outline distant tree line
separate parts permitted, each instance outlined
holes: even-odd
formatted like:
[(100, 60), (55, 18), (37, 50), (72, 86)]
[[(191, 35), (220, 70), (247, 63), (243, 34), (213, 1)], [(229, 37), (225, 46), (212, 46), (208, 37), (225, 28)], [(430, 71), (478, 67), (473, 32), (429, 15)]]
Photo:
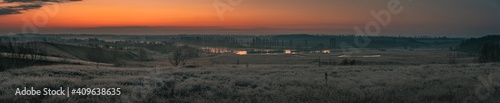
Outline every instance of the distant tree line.
[(481, 51), (480, 50), (479, 62), (483, 63), (492, 62), (500, 62), (500, 47), (499, 43), (487, 43), (483, 45)]
[(476, 61), (477, 62), (483, 63), (494, 62), (500, 62), (500, 35), (489, 35), (484, 37), (476, 38), (472, 38), (467, 40), (463, 40), (459, 45), (454, 48), (452, 47), (449, 49), (452, 50), (459, 51), (467, 53), (468, 56), (473, 55), (478, 57)]
[(477, 55), (478, 54), (480, 53), (484, 45), (490, 45), (490, 43), (496, 43), (500, 42), (500, 35), (489, 35), (487, 36), (486, 36), (478, 38), (472, 38), (467, 40), (463, 40), (457, 47), (453, 48), (450, 49), (454, 50), (464, 52)]
[(207, 46), (211, 46), (230, 47), (243, 47), (237, 38), (229, 36), (182, 36), (175, 39), (173, 40), (175, 40), (182, 43), (198, 45)]

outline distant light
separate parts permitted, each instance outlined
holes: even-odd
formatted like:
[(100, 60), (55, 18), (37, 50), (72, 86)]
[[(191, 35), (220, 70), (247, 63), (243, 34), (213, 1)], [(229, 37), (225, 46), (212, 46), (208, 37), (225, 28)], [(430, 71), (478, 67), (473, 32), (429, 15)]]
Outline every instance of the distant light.
[(211, 53), (219, 54), (231, 52), (226, 48), (219, 48), (207, 47), (203, 47), (205, 48), (201, 48), (205, 51)]
[(290, 50), (285, 50), (284, 53), (287, 54), (292, 54), (292, 51)]
[(237, 51), (236, 54), (241, 55), (247, 55), (247, 51), (243, 50), (239, 50), (241, 51)]
[(330, 50), (323, 50), (322, 54), (323, 53), (327, 54), (331, 53)]

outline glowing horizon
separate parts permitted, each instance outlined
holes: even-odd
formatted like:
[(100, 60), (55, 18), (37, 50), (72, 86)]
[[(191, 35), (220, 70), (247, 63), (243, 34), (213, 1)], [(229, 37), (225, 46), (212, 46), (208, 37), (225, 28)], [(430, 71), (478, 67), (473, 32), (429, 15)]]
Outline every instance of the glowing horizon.
[[(4, 8), (0, 10), (0, 29), (2, 34), (9, 32), (19, 33), (26, 23), (21, 18), (26, 18), (34, 22), (33, 16), (38, 15), (40, 11), (58, 6), (58, 10), (54, 15), (49, 17), (47, 24), (42, 26), (36, 26), (40, 33), (133, 33), (156, 34), (183, 33), (312, 33), (332, 34), (339, 33), (353, 33), (352, 28), (356, 26), (362, 27), (368, 22), (374, 20), (369, 11), (385, 9), (388, 0), (378, 1), (349, 0), (340, 0), (336, 1), (328, 0), (305, 1), (301, 0), (274, 0), (270, 1), (260, 0), (243, 0), (240, 5), (232, 6), (225, 0), (219, 0), (235, 9), (224, 13), (224, 20), (220, 20), (213, 3), (216, 0), (150, 0), (146, 1), (136, 0), (67, 0), (63, 3), (46, 2), (40, 8), (24, 10), (19, 13), (11, 13), (6, 7), (15, 5), (1, 0), (1, 4)], [(470, 1), (466, 0), (416, 1), (400, 0), (405, 11), (398, 15), (394, 15), (390, 24), (387, 28), (383, 28), (384, 33), (491, 33), (500, 33), (498, 29), (500, 13), (498, 7), (498, 1), (494, 0)], [(26, 5), (26, 2), (14, 4)]]

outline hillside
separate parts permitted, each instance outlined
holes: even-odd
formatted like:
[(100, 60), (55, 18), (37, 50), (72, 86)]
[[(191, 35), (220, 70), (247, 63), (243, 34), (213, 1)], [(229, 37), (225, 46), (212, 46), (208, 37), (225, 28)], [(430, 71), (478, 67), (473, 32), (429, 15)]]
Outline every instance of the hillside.
[(475, 54), (479, 53), (483, 45), (491, 43), (500, 43), (500, 35), (489, 35), (487, 36), (486, 36), (478, 38), (473, 38), (466, 40), (459, 44), (456, 48), (457, 51), (460, 51)]
[[(98, 62), (111, 63), (115, 60), (132, 60), (137, 59), (137, 55), (133, 53), (128, 51), (110, 50), (92, 47), (85, 46), (81, 46), (66, 44), (53, 43), (39, 42), (30, 42), (27, 44), (32, 45), (36, 45), (41, 50), (40, 55), (58, 57), (72, 59), (76, 59), (81, 60)], [(0, 52), (4, 52), (5, 53), (10, 52), (9, 44), (3, 43), (5, 44), (0, 44)]]

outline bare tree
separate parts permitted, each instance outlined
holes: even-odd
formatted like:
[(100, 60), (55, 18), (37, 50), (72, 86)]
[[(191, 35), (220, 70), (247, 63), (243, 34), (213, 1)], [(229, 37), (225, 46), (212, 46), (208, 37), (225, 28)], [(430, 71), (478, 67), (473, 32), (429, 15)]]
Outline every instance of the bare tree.
[(172, 52), (172, 53), (170, 57), (168, 58), (170, 63), (174, 66), (185, 65), (188, 59), (199, 57), (199, 50), (195, 48), (190, 47), (186, 45), (178, 47)]
[(179, 49), (175, 49), (177, 50), (174, 50), (170, 57), (168, 58), (170, 63), (174, 66), (184, 65), (187, 60), (187, 57), (181, 52), (183, 51)]

